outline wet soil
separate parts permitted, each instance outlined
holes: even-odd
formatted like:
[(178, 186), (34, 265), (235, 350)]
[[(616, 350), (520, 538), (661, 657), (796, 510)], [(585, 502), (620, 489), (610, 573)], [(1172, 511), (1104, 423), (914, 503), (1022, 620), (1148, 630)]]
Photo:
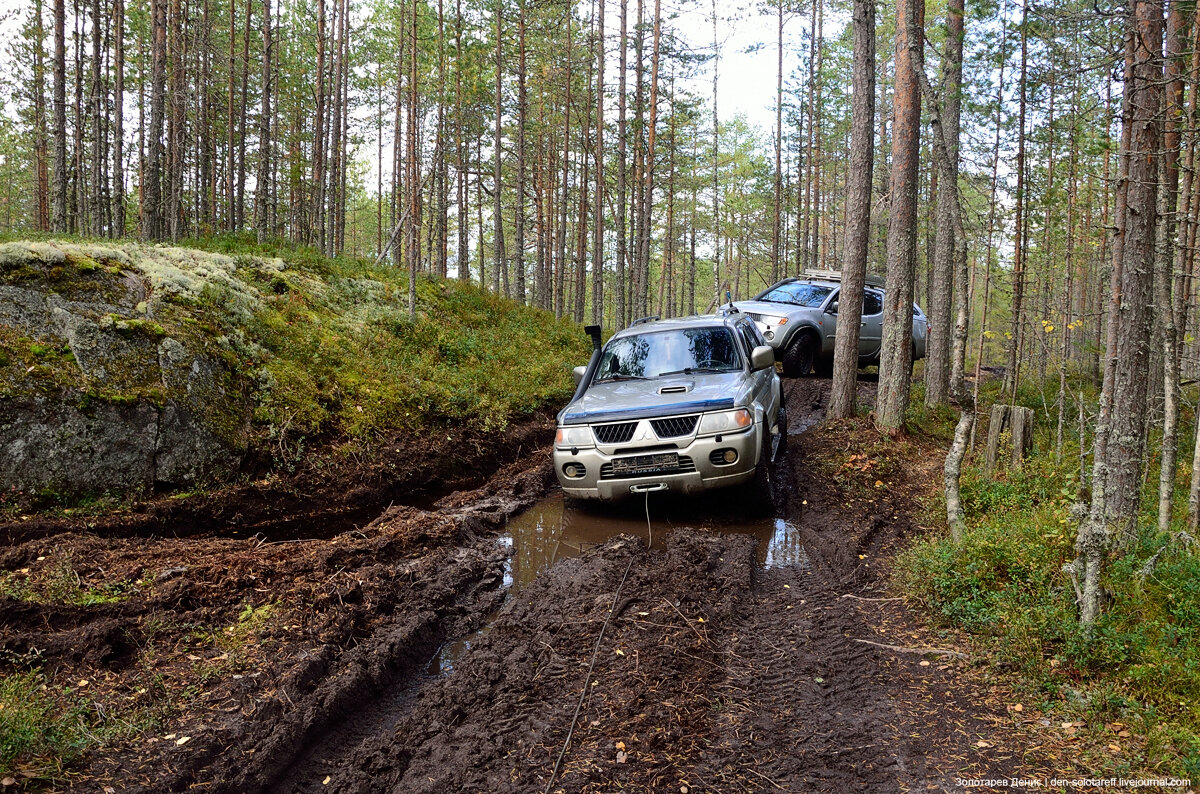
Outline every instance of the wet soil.
[[(290, 517), (285, 531), (239, 538), (232, 528), (200, 529), (186, 538), (116, 537), (64, 528), (0, 549), (0, 569), (23, 578), (25, 599), (0, 598), (0, 658), (8, 668), (30, 663), (135, 727), (117, 732), (61, 785), (87, 790), (334, 791), (824, 791), (959, 790), (954, 778), (1022, 769), (1021, 727), (953, 638), (931, 636), (887, 590), (890, 556), (921, 531), (919, 501), (932, 493), (944, 452), (930, 439), (909, 438), (898, 462), (872, 458), (880, 440), (863, 420), (820, 426), (829, 380), (786, 381), (791, 437), (789, 456), (774, 470), (775, 516), (748, 518), (732, 493), (692, 500), (648, 499), (605, 510), (567, 504), (555, 488), (548, 458), (544, 419), (512, 432), (519, 442), (496, 459), (469, 461), (467, 486), (408, 504), (380, 502), (361, 527)], [(110, 603), (71, 603), (52, 587), (67, 569), (81, 593), (115, 593)], [(875, 384), (866, 382), (859, 395), (869, 406)]]

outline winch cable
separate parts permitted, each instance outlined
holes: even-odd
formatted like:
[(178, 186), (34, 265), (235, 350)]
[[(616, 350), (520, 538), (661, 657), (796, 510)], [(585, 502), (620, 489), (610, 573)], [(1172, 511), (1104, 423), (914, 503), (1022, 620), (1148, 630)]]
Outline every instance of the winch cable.
[(590, 687), (591, 677), (597, 658), (601, 643), (614, 613), (633, 561), (630, 559), (613, 598), (612, 606), (597, 638), (579, 699), (565, 740), (545, 790), (545, 794), (549, 794), (557, 777), (578, 720), (581, 709)]

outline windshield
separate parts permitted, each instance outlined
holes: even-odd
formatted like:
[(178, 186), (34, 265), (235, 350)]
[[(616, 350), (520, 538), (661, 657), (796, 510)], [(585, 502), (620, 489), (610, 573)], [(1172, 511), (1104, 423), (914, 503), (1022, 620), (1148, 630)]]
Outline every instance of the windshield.
[(725, 327), (699, 327), (646, 333), (612, 340), (605, 348), (596, 375), (596, 381), (625, 378), (647, 378), (683, 372), (718, 372), (738, 370), (741, 365), (734, 338)]
[(831, 287), (801, 282), (792, 282), (780, 285), (758, 296), (757, 300), (770, 302), (785, 303), (818, 309), (832, 291)]

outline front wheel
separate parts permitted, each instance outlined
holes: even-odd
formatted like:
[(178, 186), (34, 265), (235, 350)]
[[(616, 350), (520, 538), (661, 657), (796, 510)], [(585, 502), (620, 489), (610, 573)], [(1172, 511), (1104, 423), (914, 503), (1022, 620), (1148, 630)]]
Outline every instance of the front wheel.
[(744, 486), (747, 512), (756, 516), (762, 516), (769, 515), (773, 509), (773, 499), (771, 481), (771, 474), (772, 462), (771, 456), (772, 446), (769, 430), (763, 434), (762, 447), (758, 463), (755, 469), (753, 479)]
[(797, 378), (807, 376), (813, 369), (819, 346), (819, 341), (811, 332), (804, 332), (799, 335), (789, 346), (785, 351), (782, 358), (783, 372), (788, 377)]

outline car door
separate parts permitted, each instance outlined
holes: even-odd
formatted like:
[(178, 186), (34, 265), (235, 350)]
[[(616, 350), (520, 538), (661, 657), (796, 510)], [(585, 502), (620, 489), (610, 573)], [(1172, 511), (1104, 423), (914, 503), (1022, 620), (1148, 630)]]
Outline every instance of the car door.
[[(763, 407), (764, 415), (769, 423), (773, 422), (775, 416), (779, 409), (779, 395), (774, 387), (775, 375), (774, 366), (751, 372), (750, 376), (753, 380), (753, 392), (755, 401)], [(741, 323), (739, 327), (740, 337), (746, 350), (746, 357), (748, 362), (754, 347), (767, 345), (766, 341), (753, 323)]]
[(867, 288), (864, 292), (864, 299), (859, 341), (859, 350), (860, 358), (874, 358), (878, 353), (881, 346), (883, 311), (883, 293)]

